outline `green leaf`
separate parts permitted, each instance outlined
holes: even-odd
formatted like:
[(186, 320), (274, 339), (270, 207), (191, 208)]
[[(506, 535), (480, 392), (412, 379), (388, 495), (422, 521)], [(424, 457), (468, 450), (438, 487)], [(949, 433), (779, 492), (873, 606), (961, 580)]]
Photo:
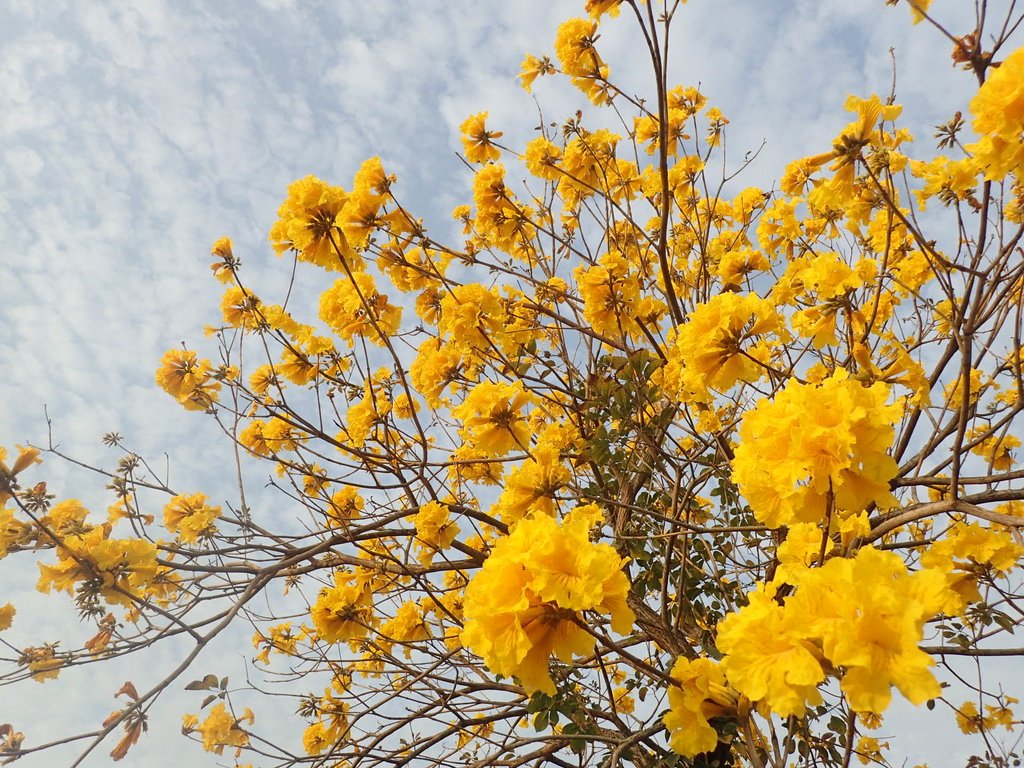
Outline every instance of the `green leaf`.
[(548, 725), (548, 713), (545, 711), (541, 711), (535, 715), (533, 724), (535, 731), (541, 732), (547, 729)]

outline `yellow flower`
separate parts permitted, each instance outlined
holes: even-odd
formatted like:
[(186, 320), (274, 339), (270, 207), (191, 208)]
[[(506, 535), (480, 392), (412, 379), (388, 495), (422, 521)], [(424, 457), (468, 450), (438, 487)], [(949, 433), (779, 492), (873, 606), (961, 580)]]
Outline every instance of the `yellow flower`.
[(682, 111), (689, 117), (691, 117), (699, 112), (707, 104), (707, 99), (697, 88), (692, 86), (688, 87), (676, 86), (670, 90), (667, 96), (667, 102), (670, 110), (674, 109)]
[(553, 74), (555, 70), (550, 60), (547, 56), (541, 58), (531, 55), (527, 55), (524, 59), (521, 65), (521, 71), (518, 76), (521, 81), (521, 85), (527, 92), (531, 91), (532, 85), (538, 76), (550, 74)]
[(43, 683), (48, 680), (58, 678), (63, 662), (56, 654), (54, 645), (24, 648), (18, 662), (27, 667), (31, 674), (32, 679), (39, 683)]
[(841, 687), (853, 710), (881, 715), (890, 703), (893, 685), (912, 703), (919, 704), (940, 694), (941, 688), (929, 669), (934, 663), (930, 656), (919, 649), (925, 623), (942, 611), (950, 596), (943, 573), (929, 569), (910, 574), (899, 555), (866, 547), (853, 558), (831, 558), (823, 567), (807, 569), (791, 575), (796, 591), (781, 605), (772, 598), (774, 586), (770, 585), (751, 593), (749, 604), (719, 623), (717, 645), (725, 657), (722, 665), (731, 686), (778, 716), (802, 715), (807, 705), (822, 702), (817, 686), (824, 681), (827, 669), (841, 678)]
[(532, 456), (511, 472), (504, 485), (504, 489), (496, 505), (495, 510), (504, 522), (511, 524), (532, 512), (547, 514), (555, 514), (555, 495), (558, 490), (568, 484), (571, 477), (569, 470), (560, 462), (558, 449), (548, 446), (538, 446), (532, 450)]
[(367, 588), (356, 583), (354, 574), (347, 571), (338, 571), (335, 575), (335, 586), (323, 588), (310, 612), (315, 627), (320, 638), (326, 642), (338, 642), (364, 637), (372, 626), (376, 625), (376, 619), (370, 593)]
[(477, 350), (488, 350), (495, 346), (499, 346), (505, 324), (505, 314), (498, 296), (493, 292), (480, 284), (469, 284), (456, 287), (446, 292), (440, 302), (440, 317), (437, 329), (456, 345)]
[(522, 409), (534, 402), (533, 396), (525, 390), (520, 380), (511, 384), (483, 382), (474, 387), (460, 405), (452, 409), (452, 415), (463, 423), (459, 433), (466, 445), (484, 456), (502, 456), (517, 449), (525, 450), (529, 447), (532, 431)]
[(198, 360), (194, 351), (171, 349), (163, 355), (160, 368), (156, 371), (156, 381), (161, 388), (173, 397), (188, 410), (208, 410), (217, 399), (221, 384), (211, 379), (210, 365), (208, 360)]
[(914, 24), (918, 23), (924, 19), (932, 0), (909, 0)]
[(396, 417), (404, 419), (412, 418), (414, 414), (420, 410), (418, 402), (408, 394), (403, 392), (396, 396), (393, 403), (393, 411)]
[(200, 538), (209, 538), (216, 533), (215, 521), (219, 518), (221, 508), (206, 506), (206, 496), (200, 492), (189, 496), (181, 495), (173, 497), (164, 508), (164, 525), (172, 533), (176, 533), (183, 543), (193, 543)]
[(630, 692), (626, 687), (618, 686), (613, 689), (612, 695), (614, 703), (614, 707), (617, 712), (623, 714), (632, 714), (635, 709), (635, 700)]
[(889, 748), (889, 742), (880, 742), (875, 738), (867, 736), (859, 737), (856, 747), (857, 760), (864, 765), (868, 765), (872, 763), (885, 765), (885, 760), (881, 750)]
[(89, 511), (76, 499), (66, 499), (52, 506), (42, 522), (60, 537), (85, 533), (94, 527), (86, 522)]
[(386, 389), (370, 380), (366, 383), (364, 397), (350, 407), (346, 415), (345, 431), (339, 435), (338, 440), (346, 440), (355, 447), (362, 448), (369, 438), (380, 439), (385, 430), (377, 427), (384, 425), (392, 407)]
[(206, 751), (219, 755), (223, 754), (224, 747), (229, 746), (238, 748), (236, 754), (240, 754), (241, 748), (249, 745), (249, 735), (238, 726), (242, 721), (247, 720), (251, 723), (254, 719), (252, 714), (247, 708), (241, 719), (236, 719), (227, 709), (226, 705), (222, 702), (213, 707), (203, 722), (195, 726), (202, 737), (203, 746)]
[(828, 499), (833, 497), (837, 511), (843, 516), (859, 512), (872, 502), (886, 508), (896, 505), (887, 485), (898, 468), (887, 452), (894, 435), (893, 425), (900, 417), (900, 404), (886, 405), (889, 389), (881, 382), (866, 387), (840, 371), (819, 385), (802, 384), (793, 380), (772, 400), (763, 400), (743, 417), (740, 430), (741, 439), (733, 464), (733, 477), (758, 520), (773, 528), (798, 522), (819, 523), (826, 517)]
[(764, 376), (770, 361), (771, 346), (759, 337), (781, 332), (780, 319), (771, 303), (754, 294), (721, 293), (696, 307), (687, 317), (687, 322), (676, 329), (675, 340), (669, 352), (669, 362), (663, 375), (667, 388), (682, 395), (693, 388), (699, 393), (708, 389), (727, 390), (740, 381), (754, 382)]
[(720, 258), (715, 272), (721, 279), (724, 286), (739, 288), (749, 273), (757, 271), (764, 271), (770, 268), (770, 263), (764, 254), (749, 248), (734, 248), (724, 253)]
[(967, 147), (977, 164), (984, 170), (986, 180), (998, 180), (1013, 172), (1019, 177), (1024, 176), (1024, 48), (1019, 48), (1004, 59), (999, 67), (989, 71), (988, 78), (970, 103), (970, 111), (974, 115), (973, 128), (981, 137), (978, 142)]
[(262, 319), (260, 313), (260, 302), (259, 298), (237, 286), (231, 286), (225, 292), (222, 298), (221, 307), (225, 322), (231, 326), (248, 330), (256, 330), (262, 325)]
[(327, 512), (329, 527), (339, 527), (359, 517), (365, 504), (364, 500), (355, 487), (345, 486), (331, 496), (329, 508)]
[(335, 219), (335, 223), (340, 229), (350, 248), (361, 250), (365, 248), (372, 234), (383, 222), (378, 216), (384, 201), (383, 196), (374, 193), (367, 187), (361, 187), (354, 190), (345, 202)]
[(708, 721), (712, 718), (726, 714), (736, 708), (737, 694), (726, 687), (726, 679), (719, 664), (706, 657), (691, 660), (680, 656), (673, 666), (671, 674), (675, 682), (668, 690), (669, 711), (662, 719), (669, 732), (669, 742), (672, 749), (686, 758), (714, 750), (718, 742), (718, 734)]
[(603, 63), (594, 46), (597, 29), (597, 22), (574, 17), (562, 23), (556, 32), (555, 47), (557, 56), (565, 73), (575, 77), (588, 77), (599, 71)]
[(815, 706), (823, 702), (817, 687), (826, 677), (820, 652), (814, 644), (803, 636), (788, 618), (785, 609), (773, 599), (774, 587), (759, 588), (750, 594), (748, 604), (735, 613), (728, 615), (718, 626), (717, 647), (725, 655), (722, 665), (730, 685), (754, 702), (762, 702), (772, 712), (784, 717), (792, 715), (803, 716), (808, 705)]
[(598, 20), (606, 13), (613, 18), (618, 16), (620, 11), (619, 6), (622, 0), (587, 0), (585, 9), (590, 16)]
[[(989, 463), (994, 471), (1000, 472), (1009, 470), (1013, 465), (1013, 457), (1012, 450), (1021, 446), (1021, 440), (1014, 435), (1005, 433), (1000, 435), (992, 434), (981, 440), (971, 447), (971, 452), (985, 458)], [(968, 430), (967, 438), (970, 442), (987, 433), (988, 429)]]
[(985, 705), (986, 714), (982, 716), (979, 712), (976, 704), (972, 701), (966, 701), (955, 710), (955, 716), (958, 727), (965, 734), (973, 734), (983, 730), (988, 731), (1000, 725), (1008, 731), (1013, 731), (1015, 723), (1013, 710), (1007, 705), (1018, 703), (1017, 699), (1011, 696), (1004, 696), (1000, 698), (1001, 703), (997, 705)]
[(621, 137), (604, 128), (590, 133), (576, 136), (566, 147), (563, 156), (562, 166), (565, 176), (565, 183), (582, 195), (589, 195), (602, 188), (607, 177), (616, 175), (618, 165), (615, 161), (616, 147)]
[(352, 347), (355, 335), (365, 337), (383, 347), (386, 338), (396, 333), (401, 320), (402, 308), (390, 303), (387, 296), (378, 293), (373, 276), (365, 272), (355, 272), (351, 278), (342, 278), (320, 296), (319, 317)]
[(430, 630), (424, 619), (423, 613), (415, 601), (406, 601), (398, 608), (393, 618), (381, 626), (378, 631), (379, 643), (390, 647), (392, 643), (399, 643), (405, 645), (404, 654), (407, 659), (411, 657), (412, 649), (411, 644), (431, 637)]
[(211, 248), (210, 254), (220, 259), (210, 264), (210, 268), (217, 280), (223, 283), (231, 282), (239, 263), (238, 259), (234, 256), (232, 242), (227, 236), (218, 239)]
[(255, 656), (255, 660), (265, 664), (269, 663), (269, 656), (271, 651), (288, 656), (295, 654), (300, 635), (293, 633), (293, 625), (289, 623), (283, 623), (270, 627), (269, 637), (260, 631), (256, 632), (253, 638), (253, 646), (259, 649), (262, 645), (262, 650)]
[(530, 173), (539, 178), (551, 180), (557, 180), (562, 175), (558, 167), (562, 154), (562, 150), (544, 136), (538, 136), (527, 144), (523, 159)]
[(504, 462), (487, 456), (470, 445), (463, 444), (452, 451), (449, 456), (448, 467), (448, 475), (459, 484), (469, 482), (480, 483), (488, 485), (501, 485), (504, 469)]
[(448, 256), (435, 251), (415, 246), (403, 250), (396, 240), (381, 249), (376, 263), (389, 277), (396, 288), (403, 292), (421, 291), (435, 284), (444, 272)]
[(0, 448), (0, 477), (14, 478), (33, 464), (43, 462), (39, 457), (40, 450), (33, 447), (26, 447), (19, 445), (17, 447), (19, 452), (11, 467), (7, 466), (4, 460), (6, 457), (6, 451)]
[(539, 690), (552, 694), (556, 689), (547, 669), (552, 652), (568, 664), (574, 656), (592, 652), (595, 639), (582, 628), (580, 612), (592, 610), (611, 615), (612, 630), (620, 634), (628, 632), (635, 618), (625, 601), (630, 584), (622, 571), (623, 561), (611, 546), (589, 542), (589, 516), (570, 515), (562, 525), (548, 516), (521, 519), (508, 536), (497, 541), (485, 563), (466, 588), (464, 606), (466, 621), (461, 643), (480, 655), (490, 670), (501, 675), (516, 675), (527, 692)]
[(776, 583), (786, 583), (797, 579), (803, 570), (815, 564), (822, 550), (823, 538), (825, 545), (824, 551), (826, 555), (834, 549), (834, 542), (824, 534), (820, 527), (812, 523), (797, 523), (789, 526), (785, 541), (778, 546), (777, 557), (779, 564), (775, 579)]
[(276, 416), (266, 421), (254, 420), (239, 434), (239, 442), (254, 454), (260, 456), (268, 456), (276, 453), (295, 450), (301, 440), (296, 434), (294, 428), (286, 422)]
[(620, 252), (610, 251), (601, 257), (596, 265), (588, 267), (579, 267), (574, 271), (579, 293), (584, 301), (584, 317), (597, 333), (619, 339), (624, 335), (635, 338), (643, 336), (641, 322), (654, 327), (667, 310), (665, 305), (654, 297), (642, 295), (639, 277), (630, 270), (630, 265)]
[(984, 567), (989, 566), (998, 574), (1004, 574), (1013, 569), (1024, 554), (1024, 547), (1017, 543), (1009, 531), (990, 528), (971, 523), (955, 522), (943, 538), (931, 545), (921, 554), (921, 563), (923, 567), (937, 570), (944, 575), (951, 590), (950, 598), (943, 608), (948, 614), (960, 614), (968, 603), (980, 601), (982, 597), (977, 587), (978, 579), (984, 572)]
[(308, 726), (305, 730), (303, 736), (303, 746), (308, 755), (319, 755), (333, 745), (333, 741), (327, 737), (326, 728), (324, 724), (319, 721)]
[(441, 339), (431, 338), (421, 344), (416, 357), (411, 364), (409, 373), (411, 382), (417, 391), (424, 396), (426, 403), (433, 408), (441, 407), (441, 396), (449, 386), (457, 383), (462, 378), (467, 367), (461, 347), (456, 343), (445, 343)]
[(985, 705), (986, 714), (983, 721), (986, 728), (991, 729), (1001, 725), (1006, 731), (1013, 731), (1016, 723), (1013, 710), (1007, 705), (1018, 703), (1017, 698), (1010, 696), (1001, 696), (1002, 704), (996, 705)]
[(421, 550), (419, 558), (425, 566), (432, 561), (435, 552), (442, 550), (450, 546), (459, 532), (459, 527), (450, 518), (449, 506), (432, 501), (421, 506), (418, 513), (414, 517), (414, 523), (417, 537), (416, 542)]
[(466, 160), (472, 163), (481, 163), (498, 160), (500, 156), (500, 150), (494, 143), (494, 139), (499, 138), (504, 134), (500, 131), (489, 131), (484, 127), (488, 112), (482, 112), (469, 116), (460, 126), (461, 138), (465, 152)]
[(0, 631), (8, 629), (12, 624), (14, 615), (16, 614), (16, 610), (13, 604), (8, 603), (0, 607)]
[(910, 166), (912, 175), (925, 182), (922, 188), (914, 191), (920, 211), (926, 210), (927, 200), (937, 196), (942, 203), (948, 205), (956, 201), (962, 201), (970, 199), (973, 192), (978, 186), (979, 164), (976, 158), (965, 158), (953, 160), (940, 156), (928, 161), (911, 161)]
[(396, 180), (396, 176), (386, 174), (382, 166), (381, 160), (377, 155), (366, 160), (362, 163), (353, 180), (353, 186), (354, 192), (367, 192), (377, 195), (385, 195)]
[(58, 562), (54, 565), (39, 563), (40, 577), (36, 585), (39, 592), (48, 593), (53, 589), (71, 594), (81, 584), (86, 584), (111, 605), (131, 606), (135, 600), (143, 598), (143, 592), (157, 575), (156, 544), (143, 539), (107, 539), (111, 528), (107, 525), (93, 527), (83, 532), (64, 536), (57, 548)]
[(841, 686), (854, 710), (882, 714), (891, 701), (890, 687), (895, 685), (911, 703), (918, 704), (941, 694), (940, 686), (929, 669), (934, 663), (930, 656), (919, 649), (925, 623), (941, 611), (949, 596), (944, 574), (928, 569), (911, 574), (897, 554), (866, 547), (853, 558), (832, 558), (823, 567), (807, 570), (800, 576), (795, 594), (784, 605), (787, 617), (805, 638), (815, 640), (834, 667), (843, 669)]
[(330, 185), (313, 176), (308, 176), (289, 185), (287, 198), (278, 210), (278, 220), (271, 229), (269, 238), (275, 251), (279, 254), (291, 249), (297, 253), (299, 260), (309, 262), (333, 271), (343, 271), (346, 265), (352, 272), (363, 269), (363, 259), (353, 251), (336, 223), (336, 218), (347, 200), (349, 195), (342, 188)]
[(276, 368), (276, 372), (267, 365), (263, 372), (263, 378), (259, 383), (263, 388), (262, 394), (265, 394), (269, 385), (268, 376), (277, 374), (282, 375), (294, 384), (305, 385), (314, 379), (318, 372), (318, 367), (310, 358), (297, 351), (292, 347), (287, 346), (282, 349), (281, 359)]
[(981, 727), (982, 719), (978, 711), (976, 704), (972, 701), (965, 701), (955, 712), (955, 718), (959, 729), (965, 734), (969, 734), (978, 733)]

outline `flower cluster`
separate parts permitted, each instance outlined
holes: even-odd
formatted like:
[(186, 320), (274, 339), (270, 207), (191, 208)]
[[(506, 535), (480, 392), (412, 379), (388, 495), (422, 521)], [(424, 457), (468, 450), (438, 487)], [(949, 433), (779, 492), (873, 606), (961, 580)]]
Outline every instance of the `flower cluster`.
[(797, 575), (794, 594), (782, 601), (776, 600), (778, 584), (767, 584), (751, 594), (749, 604), (729, 616), (718, 626), (717, 647), (724, 655), (722, 665), (729, 684), (752, 701), (761, 703), (765, 710), (782, 716), (803, 715), (807, 706), (822, 703), (818, 687), (831, 673), (840, 677), (842, 689), (854, 711), (882, 714), (891, 702), (891, 686), (896, 686), (905, 697), (917, 705), (940, 694), (941, 687), (929, 669), (934, 663), (930, 656), (919, 649), (924, 623), (942, 611), (949, 598), (946, 577), (941, 571), (928, 569), (910, 574), (900, 556), (867, 546), (851, 558), (833, 558), (820, 568), (805, 569)]
[(744, 416), (740, 430), (741, 441), (733, 463), (733, 477), (757, 518), (770, 527), (825, 520), (832, 505), (841, 516), (857, 513), (872, 503), (885, 507), (896, 505), (888, 484), (897, 471), (896, 462), (887, 454), (901, 410), (899, 406), (887, 404), (888, 388), (880, 382), (868, 386), (849, 378), (841, 371), (817, 385), (792, 380), (771, 400), (763, 400)]
[(634, 622), (633, 612), (625, 602), (630, 583), (623, 572), (623, 560), (610, 545), (589, 542), (590, 515), (571, 513), (562, 524), (544, 514), (522, 519), (507, 536), (496, 543), (484, 565), (466, 588), (464, 608), (466, 620), (461, 642), (483, 658), (488, 668), (500, 675), (515, 676), (526, 690), (554, 693), (555, 687), (547, 666), (552, 652), (565, 663), (593, 650), (595, 640), (582, 617), (584, 610), (610, 614), (612, 630), (620, 634), (627, 633)]

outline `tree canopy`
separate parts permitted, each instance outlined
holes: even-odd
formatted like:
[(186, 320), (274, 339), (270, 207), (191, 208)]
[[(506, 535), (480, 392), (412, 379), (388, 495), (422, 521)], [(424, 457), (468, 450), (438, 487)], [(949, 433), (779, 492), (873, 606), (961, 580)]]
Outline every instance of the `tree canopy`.
[[(106, 515), (51, 490), (40, 462), (54, 446), (0, 448), (0, 558), (39, 565), (38, 589), (96, 631), (80, 648), (52, 639), (9, 651), (0, 683), (55, 680), (65, 668), (133, 654), (175, 637), (189, 642), (174, 673), (146, 689), (126, 682), (116, 709), (90, 733), (40, 740), (28, 722), (0, 724), (0, 757), (14, 759), (80, 737), (84, 756), (108, 739), (113, 760), (129, 759), (155, 701), (171, 686), (200, 692), (181, 729), (222, 764), (258, 766), (749, 766), (889, 764), (885, 717), (895, 697), (945, 711), (949, 723), (978, 738), (978, 765), (1011, 765), (1020, 726), (1012, 693), (988, 672), (993, 658), (1024, 655), (1011, 636), (1022, 619), (1024, 472), (1018, 462), (1024, 404), (1024, 47), (1014, 47), (1023, 15), (1012, 6), (998, 17), (981, 1), (974, 30), (948, 30), (929, 14), (930, 0), (898, 2), (921, 33), (952, 46), (952, 64), (977, 81), (976, 96), (937, 130), (935, 150), (908, 133), (894, 94), (849, 96), (849, 121), (829, 147), (800, 147), (772, 189), (742, 186), (744, 166), (722, 152), (730, 121), (696, 85), (674, 81), (669, 42), (685, 2), (593, 0), (558, 28), (551, 55), (526, 55), (519, 77), (527, 92), (542, 78), (566, 78), (593, 107), (539, 126), (526, 146), (507, 146), (485, 111), (468, 116), (460, 129), (472, 198), (452, 212), (463, 237), (448, 243), (403, 203), (400, 181), (374, 156), (341, 185), (309, 175), (290, 184), (268, 237), (283, 274), (279, 296), (254, 293), (227, 236), (212, 244), (212, 275), (225, 285), (218, 323), (196, 344), (166, 351), (155, 382), (196, 418), (214, 418), (238, 453), (221, 489), (176, 488), (113, 432), (104, 439), (119, 456)], [(620, 89), (599, 37), (604, 24), (627, 26), (652, 70), (646, 93)], [(201, 651), (228, 626), (252, 625), (251, 671), (245, 684), (210, 672)], [(240, 463), (265, 461), (287, 514), (271, 516), (247, 502)], [(290, 696), (304, 725), (290, 742), (259, 714), (262, 695)], [(944, 692), (950, 658), (977, 661), (967, 701)], [(317, 306), (294, 299), (290, 284), (299, 270), (319, 281)], [(0, 607), (0, 632), (18, 621), (16, 604)]]

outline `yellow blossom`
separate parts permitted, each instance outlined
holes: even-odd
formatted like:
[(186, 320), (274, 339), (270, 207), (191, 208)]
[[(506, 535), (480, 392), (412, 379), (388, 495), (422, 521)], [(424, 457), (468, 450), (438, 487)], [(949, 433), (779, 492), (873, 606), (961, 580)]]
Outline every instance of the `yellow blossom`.
[(499, 138), (504, 134), (500, 131), (488, 131), (484, 125), (488, 115), (486, 111), (469, 116), (460, 126), (461, 137), (465, 153), (466, 160), (472, 163), (481, 163), (498, 160), (500, 156), (500, 150), (494, 143), (494, 139)]
[(1013, 172), (1020, 178), (1024, 175), (1024, 89), (1024, 48), (1019, 48), (1007, 56), (998, 67), (989, 71), (987, 79), (970, 103), (970, 110), (974, 117), (973, 128), (981, 137), (978, 142), (967, 147), (980, 168), (984, 169), (985, 179), (998, 180)]
[[(242, 718), (237, 719), (228, 710), (223, 701), (212, 708), (203, 722), (193, 726), (198, 730), (202, 738), (204, 750), (221, 756), (225, 747), (236, 747), (239, 754), (242, 748), (249, 745), (249, 735), (240, 727), (240, 723), (247, 720), (251, 723), (254, 719), (252, 713), (247, 708)], [(189, 724), (197, 722), (190, 720)]]
[(221, 303), (222, 312), (225, 322), (229, 325), (247, 330), (257, 330), (262, 323), (260, 311), (260, 300), (254, 295), (237, 286), (231, 286), (224, 293)]
[(432, 560), (435, 553), (450, 546), (459, 532), (459, 527), (450, 518), (449, 506), (432, 501), (421, 506), (414, 518), (414, 524), (416, 529), (417, 543), (421, 550), (419, 558), (424, 565), (429, 564)]
[(176, 533), (183, 543), (194, 543), (200, 538), (208, 538), (217, 532), (215, 522), (220, 515), (220, 507), (211, 507), (206, 504), (206, 496), (200, 492), (189, 496), (181, 495), (175, 496), (164, 508), (164, 525), (172, 533)]
[(319, 317), (351, 346), (355, 336), (365, 337), (383, 347), (386, 339), (397, 331), (401, 318), (402, 308), (390, 303), (387, 296), (379, 293), (373, 276), (365, 272), (357, 272), (350, 277), (338, 279), (332, 287), (321, 295)]
[(523, 158), (530, 173), (539, 178), (551, 180), (557, 180), (561, 175), (558, 165), (562, 155), (561, 149), (544, 136), (538, 136), (527, 144)]
[(517, 449), (524, 450), (530, 445), (531, 430), (522, 409), (534, 402), (533, 396), (526, 391), (519, 380), (511, 384), (483, 382), (475, 386), (460, 405), (452, 409), (452, 415), (463, 423), (459, 433), (467, 445), (484, 456), (501, 456)]
[(763, 702), (767, 709), (782, 716), (802, 716), (808, 705), (815, 706), (823, 701), (817, 688), (826, 678), (822, 655), (814, 642), (804, 637), (781, 605), (773, 599), (774, 588), (768, 587), (752, 592), (748, 597), (748, 605), (729, 615), (718, 626), (717, 647), (725, 655), (722, 665), (730, 685), (755, 702)]
[(568, 484), (571, 476), (569, 470), (559, 461), (559, 452), (555, 447), (538, 445), (532, 452), (532, 456), (510, 473), (504, 484), (504, 489), (494, 509), (505, 523), (512, 523), (532, 512), (547, 514), (553, 514), (555, 510), (555, 495), (558, 490)]
[(533, 84), (537, 77), (543, 75), (553, 74), (555, 70), (549, 58), (545, 56), (541, 58), (531, 55), (527, 55), (521, 64), (519, 77), (522, 87), (528, 92), (530, 92)]
[(348, 193), (341, 188), (328, 184), (313, 176), (308, 176), (289, 185), (287, 198), (278, 210), (278, 220), (271, 229), (269, 238), (273, 248), (279, 254), (293, 249), (301, 261), (309, 262), (333, 271), (342, 271), (346, 268), (356, 271), (363, 269), (363, 259), (355, 253), (336, 224), (336, 218), (348, 198)]
[(223, 283), (227, 283), (231, 281), (238, 266), (238, 260), (233, 253), (233, 247), (231, 239), (225, 236), (216, 240), (210, 250), (211, 255), (216, 256), (219, 260), (210, 264), (210, 268), (217, 280)]
[(556, 690), (548, 672), (548, 659), (553, 652), (564, 662), (571, 662), (574, 656), (591, 652), (595, 639), (580, 626), (580, 612), (592, 610), (611, 615), (612, 630), (621, 634), (628, 632), (635, 618), (625, 599), (630, 585), (622, 569), (623, 561), (610, 545), (590, 543), (588, 517), (577, 514), (561, 524), (547, 515), (522, 519), (508, 536), (497, 541), (483, 567), (466, 587), (464, 609), (466, 620), (461, 642), (482, 657), (488, 668), (499, 675), (516, 675), (527, 692), (540, 690), (550, 694)]
[(575, 77), (584, 77), (592, 75), (600, 69), (603, 63), (594, 46), (597, 29), (597, 22), (578, 18), (573, 18), (562, 23), (556, 32), (555, 47), (557, 56), (565, 73)]
[(743, 417), (740, 430), (741, 441), (733, 463), (733, 476), (757, 518), (771, 528), (798, 522), (819, 523), (828, 514), (828, 501), (833, 498), (837, 512), (844, 516), (860, 511), (872, 502), (884, 507), (896, 504), (887, 485), (898, 469), (887, 451), (894, 436), (893, 424), (900, 418), (900, 405), (887, 405), (888, 388), (880, 382), (867, 387), (840, 372), (816, 386), (791, 381), (773, 400), (763, 400)]
[(367, 588), (356, 583), (355, 574), (348, 571), (338, 571), (335, 575), (335, 583), (333, 587), (323, 587), (310, 613), (320, 639), (326, 642), (334, 642), (345, 641), (365, 636), (371, 627), (377, 624), (370, 593)]
[(701, 657), (691, 660), (681, 656), (676, 661), (671, 672), (674, 683), (668, 689), (669, 711), (662, 719), (669, 732), (669, 742), (672, 749), (686, 758), (714, 750), (718, 742), (718, 734), (709, 722), (710, 718), (721, 716), (735, 709), (737, 694), (726, 687), (726, 679), (720, 665), (709, 658)]
[(999, 472), (1006, 471), (1012, 468), (1014, 460), (1012, 450), (1021, 446), (1021, 440), (1012, 434), (991, 434), (984, 436), (990, 431), (986, 429), (978, 429), (967, 432), (967, 440), (973, 441), (979, 437), (983, 437), (971, 447), (971, 453), (984, 457), (994, 471)]
[(327, 511), (328, 523), (331, 527), (338, 527), (346, 524), (360, 516), (365, 504), (364, 500), (357, 489), (351, 486), (344, 486), (331, 496), (329, 507)]
[(740, 381), (756, 381), (764, 376), (770, 362), (771, 346), (764, 337), (781, 332), (780, 319), (770, 302), (753, 294), (722, 293), (696, 307), (687, 317), (687, 322), (677, 328), (665, 371), (661, 374), (667, 388), (680, 394), (693, 390), (703, 392), (708, 389), (727, 390)]
[(0, 607), (0, 631), (6, 630), (11, 626), (16, 610), (13, 604), (8, 603)]
[(166, 392), (177, 399), (187, 410), (208, 410), (217, 399), (221, 384), (212, 380), (209, 360), (198, 360), (196, 353), (192, 351), (171, 349), (163, 355), (160, 368), (156, 371), (156, 381)]

